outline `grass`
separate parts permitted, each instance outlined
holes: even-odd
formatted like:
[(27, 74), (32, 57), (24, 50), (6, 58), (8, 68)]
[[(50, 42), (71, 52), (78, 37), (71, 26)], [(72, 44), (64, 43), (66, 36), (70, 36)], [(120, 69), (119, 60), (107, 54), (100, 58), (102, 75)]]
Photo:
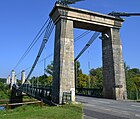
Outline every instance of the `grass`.
[(30, 106), (28, 105), (19, 107), (15, 109), (6, 111), (0, 111), (0, 119), (82, 119), (82, 106), (80, 105), (76, 105), (68, 104), (70, 105), (66, 105), (57, 107), (43, 106), (42, 108), (36, 105), (30, 105)]

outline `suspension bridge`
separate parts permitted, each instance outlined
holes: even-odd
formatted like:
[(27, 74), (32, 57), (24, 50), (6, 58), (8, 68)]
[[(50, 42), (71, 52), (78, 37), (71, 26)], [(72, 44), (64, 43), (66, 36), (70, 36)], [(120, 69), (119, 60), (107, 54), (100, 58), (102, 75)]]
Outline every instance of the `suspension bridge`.
[[(126, 13), (121, 13), (113, 12), (108, 14), (108, 15), (76, 8), (66, 6), (81, 0), (69, 1), (58, 0), (55, 5), (49, 16), (49, 17), (40, 30), (32, 42), (19, 61), (13, 69), (17, 67), (28, 53), (40, 37), (44, 34), (43, 40), (36, 57), (31, 68), (29, 73), (25, 79), (25, 73), (26, 72), (22, 71), (22, 85), (20, 86), (16, 85), (15, 73), (12, 69), (12, 79), (10, 83), (10, 77), (9, 75), (7, 83), (11, 85), (11, 89), (13, 90), (13, 97), (18, 99), (15, 101), (22, 101), (22, 92), (44, 102), (52, 105), (65, 103), (64, 101), (68, 100), (75, 103), (75, 75), (74, 64), (78, 59), (88, 48), (102, 32), (102, 37), (100, 37), (102, 41), (102, 47), (103, 67), (104, 87), (103, 92), (104, 98), (107, 98), (121, 100), (127, 99), (127, 95), (125, 78), (124, 63), (122, 55), (122, 46), (120, 38), (120, 29), (124, 21), (120, 16), (126, 16), (126, 17), (134, 15), (139, 16), (139, 13), (130, 14)], [(52, 87), (46, 87), (42, 86), (32, 85), (29, 80), (31, 75), (34, 70), (36, 65), (38, 62), (43, 50), (49, 39), (54, 28), (55, 28), (54, 56), (53, 75), (53, 82)], [(88, 30), (79, 36), (75, 41), (79, 39), (85, 35), (89, 33), (89, 31), (95, 31), (95, 32), (87, 43), (86, 43), (84, 48), (80, 51), (78, 55), (74, 59), (74, 47), (73, 28), (76, 28)], [(83, 89), (88, 91), (88, 89)], [(94, 90), (89, 89), (92, 91)]]

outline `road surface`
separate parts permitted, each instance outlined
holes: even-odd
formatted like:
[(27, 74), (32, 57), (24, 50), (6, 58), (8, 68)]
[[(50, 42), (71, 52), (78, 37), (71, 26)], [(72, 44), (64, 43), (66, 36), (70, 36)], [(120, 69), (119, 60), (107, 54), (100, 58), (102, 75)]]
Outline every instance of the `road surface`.
[(125, 101), (121, 101), (106, 99), (97, 98), (89, 97), (80, 96), (76, 96), (76, 99), (77, 101), (82, 103), (84, 107), (84, 119), (140, 119), (140, 103), (136, 102)]

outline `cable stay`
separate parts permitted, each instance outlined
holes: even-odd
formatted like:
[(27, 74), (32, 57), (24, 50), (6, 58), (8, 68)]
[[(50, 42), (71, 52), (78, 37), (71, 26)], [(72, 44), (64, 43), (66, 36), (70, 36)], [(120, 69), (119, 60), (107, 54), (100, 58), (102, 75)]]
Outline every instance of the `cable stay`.
[(35, 37), (31, 43), (22, 56), (17, 63), (13, 69), (16, 69), (19, 64), (20, 64), (30, 51), (39, 39), (45, 31), (46, 29), (46, 27), (45, 27), (48, 22), (49, 22), (49, 18), (48, 18), (43, 25)]
[(92, 31), (87, 30), (89, 31), (86, 31), (84, 32), (74, 39), (74, 42), (76, 42), (91, 32)]
[(35, 60), (29, 73), (25, 81), (26, 83), (27, 79), (29, 79), (29, 78), (31, 75), (38, 61), (45, 46), (45, 45), (47, 42), (53, 30), (54, 26), (53, 21), (50, 19), (46, 29), (44, 37), (41, 45), (39, 51)]
[[(86, 31), (84, 32), (78, 36), (74, 39), (74, 42), (76, 42), (91, 32), (92, 31)], [(52, 55), (53, 57), (53, 53), (51, 53), (46, 57), (37, 62), (37, 64), (38, 64), (51, 57)], [(25, 68), (24, 71), (29, 70), (32, 66)], [(18, 75), (22, 72), (20, 72), (15, 75)], [(46, 31), (46, 28), (45, 29)], [(43, 29), (43, 31), (44, 31), (44, 30)]]
[(99, 35), (100, 33), (99, 32), (95, 32), (90, 39), (83, 49), (81, 51), (74, 60), (75, 61), (79, 60), (78, 59), (87, 49), (93, 42)]
[(76, 2), (85, 1), (83, 0), (57, 0), (56, 3), (57, 4), (66, 5), (71, 4), (75, 4)]
[(136, 16), (140, 16), (140, 13), (133, 13), (121, 12), (114, 12), (114, 11), (110, 13), (107, 15), (116, 16), (114, 17), (119, 17), (124, 16), (125, 17)]

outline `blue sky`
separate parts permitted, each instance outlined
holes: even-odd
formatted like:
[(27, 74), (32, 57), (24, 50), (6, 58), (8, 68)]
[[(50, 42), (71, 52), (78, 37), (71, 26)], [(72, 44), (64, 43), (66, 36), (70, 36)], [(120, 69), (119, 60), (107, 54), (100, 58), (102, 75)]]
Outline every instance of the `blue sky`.
[[(54, 5), (55, 0), (1, 0), (0, 3), (0, 77), (7, 77), (11, 72), (11, 71), (32, 41), (35, 36), (41, 27), (48, 17), (48, 16)], [(140, 40), (139, 36), (140, 32), (140, 17), (130, 17), (126, 18), (120, 31), (123, 48), (123, 52), (124, 60), (131, 68), (140, 68)], [(113, 11), (124, 12), (140, 12), (140, 1), (138, 0), (87, 0), (70, 6), (97, 12), (107, 14)], [(88, 62), (90, 62), (90, 68), (96, 68), (102, 66), (101, 39), (97, 39), (86, 52), (80, 57), (81, 67), (84, 73), (88, 73)], [(40, 39), (35, 46), (30, 52), (20, 65), (15, 69), (16, 74), (20, 74), (22, 70), (27, 68), (32, 65), (37, 53), (41, 43), (42, 39)], [(54, 39), (54, 30), (46, 46), (46, 50), (43, 51), (41, 58), (42, 59), (52, 53), (53, 53)], [(84, 46), (85, 43), (87, 42), (94, 32), (92, 32), (75, 43), (75, 57)], [(33, 75), (42, 75), (43, 73), (44, 61), (38, 64), (33, 73)], [(74, 29), (74, 38), (84, 32), (84, 30)], [(53, 57), (49, 57), (46, 62), (48, 65), (52, 61)], [(17, 75), (18, 79), (21, 75)], [(27, 74), (29, 70), (26, 70)]]

